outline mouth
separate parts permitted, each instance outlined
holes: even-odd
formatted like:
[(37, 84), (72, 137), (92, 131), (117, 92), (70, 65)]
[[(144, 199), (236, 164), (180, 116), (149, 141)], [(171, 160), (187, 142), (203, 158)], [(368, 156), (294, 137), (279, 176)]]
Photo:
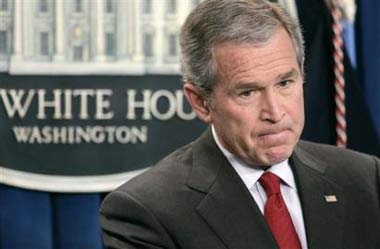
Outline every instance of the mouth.
[(281, 130), (276, 130), (266, 131), (262, 133), (258, 136), (259, 140), (265, 144), (270, 146), (274, 146), (283, 144), (287, 142), (290, 131), (289, 129), (283, 129)]

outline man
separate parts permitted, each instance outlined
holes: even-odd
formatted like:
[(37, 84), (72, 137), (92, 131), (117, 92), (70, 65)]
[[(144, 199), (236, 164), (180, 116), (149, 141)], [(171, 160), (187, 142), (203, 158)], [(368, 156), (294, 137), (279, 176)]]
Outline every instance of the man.
[(299, 26), (281, 7), (264, 0), (204, 0), (188, 17), (181, 32), (182, 66), (185, 93), (192, 107), (200, 119), (209, 124), (210, 128), (197, 140), (179, 149), (155, 165), (152, 169), (130, 181), (113, 192), (105, 200), (101, 209), (101, 221), (107, 248), (179, 248), (184, 249), (227, 248), (232, 249), (261, 248), (380, 248), (380, 162), (377, 158), (331, 146), (298, 141), (304, 125), (303, 92), (303, 42)]

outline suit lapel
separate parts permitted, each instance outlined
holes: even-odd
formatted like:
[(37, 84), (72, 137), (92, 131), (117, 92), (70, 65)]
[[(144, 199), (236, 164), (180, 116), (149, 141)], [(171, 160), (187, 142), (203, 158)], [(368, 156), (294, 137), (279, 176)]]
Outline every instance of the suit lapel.
[[(209, 128), (193, 145), (193, 166), (187, 184), (191, 188), (206, 195), (197, 207), (196, 211), (229, 249), (264, 248), (277, 248), (275, 241), (263, 217), (254, 200), (245, 185), (214, 142)], [(290, 160), (296, 180), (301, 201), (308, 244), (308, 248), (342, 248), (344, 207), (344, 197), (341, 187), (329, 179), (325, 163), (315, 158), (301, 147), (297, 146)]]
[(258, 248), (276, 248), (275, 242), (267, 226), (263, 217), (254, 200), (238, 175), (218, 148), (213, 139), (209, 129), (198, 141), (193, 144), (193, 168), (188, 182), (188, 186), (198, 191), (204, 192), (205, 196), (198, 206), (196, 211), (224, 243), (227, 248), (235, 249)]
[(339, 185), (328, 179), (325, 163), (316, 159), (310, 154), (298, 146), (290, 160), (296, 179), (302, 206), (307, 239), (309, 248), (342, 248), (343, 236), (344, 199), (343, 192)]

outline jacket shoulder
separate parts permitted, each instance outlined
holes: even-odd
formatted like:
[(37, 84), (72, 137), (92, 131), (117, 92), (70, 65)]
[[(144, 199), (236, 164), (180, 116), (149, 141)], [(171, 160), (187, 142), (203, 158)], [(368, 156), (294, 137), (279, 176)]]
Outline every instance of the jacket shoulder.
[(328, 175), (332, 176), (336, 179), (341, 179), (344, 184), (360, 181), (362, 179), (366, 179), (372, 182), (371, 180), (378, 181), (380, 174), (380, 160), (375, 156), (335, 146), (305, 141), (299, 141), (295, 150), (295, 154), (305, 163), (311, 165), (321, 165), (325, 170)]
[(305, 152), (311, 155), (316, 158), (330, 161), (330, 160), (338, 162), (342, 161), (345, 162), (349, 162), (352, 164), (358, 161), (365, 162), (365, 161), (373, 163), (376, 157), (368, 154), (363, 153), (349, 149), (342, 148), (332, 145), (317, 143), (308, 141), (300, 140), (297, 146), (297, 149), (303, 153)]
[(130, 180), (122, 185), (116, 190), (121, 191), (125, 191), (133, 193), (138, 195), (143, 194), (149, 194), (150, 191), (154, 191), (154, 195), (161, 191), (169, 191), (170, 189), (174, 189), (180, 185), (185, 184), (191, 169), (192, 161), (192, 152), (191, 143), (176, 150), (152, 166), (146, 171)]

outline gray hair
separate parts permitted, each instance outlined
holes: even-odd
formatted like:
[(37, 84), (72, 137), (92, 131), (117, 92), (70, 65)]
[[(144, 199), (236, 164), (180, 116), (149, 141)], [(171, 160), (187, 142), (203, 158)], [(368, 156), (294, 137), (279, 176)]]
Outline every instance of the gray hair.
[(190, 14), (182, 27), (180, 36), (181, 58), (181, 68), (184, 82), (192, 83), (198, 86), (204, 96), (209, 97), (216, 77), (216, 64), (214, 60), (213, 51), (216, 45), (224, 42), (247, 43), (255, 45), (259, 45), (264, 43), (270, 39), (278, 28), (282, 27), (286, 30), (290, 37), (296, 52), (297, 60), (301, 70), (303, 70), (304, 54), (304, 50), (303, 39), (300, 27), (297, 20), (293, 19), (284, 9), (277, 4), (272, 3), (266, 0), (203, 0)]

